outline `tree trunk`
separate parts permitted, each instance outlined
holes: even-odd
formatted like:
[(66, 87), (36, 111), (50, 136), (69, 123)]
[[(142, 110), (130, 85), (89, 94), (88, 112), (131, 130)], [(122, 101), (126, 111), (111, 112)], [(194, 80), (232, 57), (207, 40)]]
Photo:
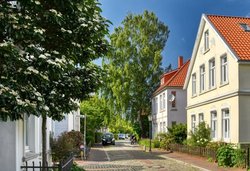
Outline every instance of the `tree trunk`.
[(47, 138), (46, 131), (47, 130), (46, 126), (47, 122), (47, 118), (46, 115), (44, 116), (42, 116), (42, 164), (43, 168), (42, 171), (46, 171), (46, 169), (44, 167), (46, 166), (47, 158), (47, 154), (46, 156), (47, 150), (47, 140), (46, 142)]

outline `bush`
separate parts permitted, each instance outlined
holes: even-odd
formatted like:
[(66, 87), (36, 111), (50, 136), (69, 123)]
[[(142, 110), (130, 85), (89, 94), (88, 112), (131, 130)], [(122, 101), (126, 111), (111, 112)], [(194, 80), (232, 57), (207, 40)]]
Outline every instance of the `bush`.
[(160, 148), (160, 141), (156, 139), (155, 138), (152, 142), (153, 146), (152, 144), (153, 148)]
[(218, 163), (219, 166), (234, 167), (244, 167), (245, 163), (245, 161), (244, 150), (236, 148), (234, 148), (234, 146), (230, 144), (226, 144), (228, 145), (220, 146), (222, 147), (218, 148), (216, 156)]
[(168, 150), (170, 149), (170, 144), (174, 142), (174, 140), (173, 136), (169, 135), (171, 134), (164, 133), (160, 133), (162, 134), (158, 134), (158, 137), (160, 141), (160, 148)]
[(185, 124), (179, 123), (181, 124), (177, 124), (172, 127), (173, 128), (168, 128), (168, 135), (169, 133), (172, 138), (173, 136), (173, 143), (182, 144), (183, 144), (183, 141), (186, 140), (187, 136), (187, 128), (186, 124)]
[(64, 132), (56, 139), (52, 139), (51, 144), (52, 156), (52, 160), (55, 161), (60, 161), (66, 158), (73, 153), (78, 154), (79, 152), (79, 147), (81, 143), (82, 145), (83, 140), (83, 136), (80, 132), (76, 131), (73, 131), (69, 132)]
[(205, 147), (209, 143), (211, 139), (210, 134), (210, 128), (207, 126), (206, 126), (205, 122), (201, 122), (195, 130), (194, 132), (190, 132), (190, 140), (188, 140), (188, 145), (192, 146)]

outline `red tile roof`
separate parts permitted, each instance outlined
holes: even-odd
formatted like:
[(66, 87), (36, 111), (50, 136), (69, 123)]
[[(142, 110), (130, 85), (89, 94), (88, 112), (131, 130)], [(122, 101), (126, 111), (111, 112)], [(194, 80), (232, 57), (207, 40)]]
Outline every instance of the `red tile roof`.
[(161, 91), (162, 90), (168, 87), (183, 87), (184, 85), (185, 80), (187, 73), (190, 61), (189, 59), (188, 61), (179, 68), (173, 71), (166, 73), (163, 75), (164, 79), (164, 84), (159, 87), (153, 94), (154, 95)]
[(250, 27), (250, 18), (242, 17), (221, 16), (213, 15), (207, 15), (207, 18), (225, 41), (231, 49), (239, 59), (240, 60), (250, 60), (250, 32), (248, 31), (244, 31), (240, 24), (246, 24)]

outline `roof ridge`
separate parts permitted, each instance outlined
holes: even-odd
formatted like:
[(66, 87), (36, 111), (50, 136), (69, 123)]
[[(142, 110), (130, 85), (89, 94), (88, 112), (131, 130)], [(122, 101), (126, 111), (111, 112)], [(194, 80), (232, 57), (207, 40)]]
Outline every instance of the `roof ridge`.
[(177, 71), (169, 80), (166, 84), (167, 85), (174, 79), (176, 75), (178, 75), (179, 72), (183, 69), (185, 65), (187, 65), (190, 60), (189, 58)]
[(209, 14), (204, 14), (207, 16), (210, 16), (214, 17), (212, 16), (217, 17), (221, 17), (234, 18), (239, 18), (246, 19), (250, 19), (250, 16), (235, 16), (227, 15), (223, 15)]

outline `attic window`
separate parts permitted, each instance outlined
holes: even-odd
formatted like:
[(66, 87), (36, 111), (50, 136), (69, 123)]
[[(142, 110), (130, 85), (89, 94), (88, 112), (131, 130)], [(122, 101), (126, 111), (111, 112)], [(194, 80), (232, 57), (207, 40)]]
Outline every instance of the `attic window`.
[(240, 23), (241, 26), (244, 31), (249, 32), (250, 32), (250, 26), (248, 24), (244, 23)]

